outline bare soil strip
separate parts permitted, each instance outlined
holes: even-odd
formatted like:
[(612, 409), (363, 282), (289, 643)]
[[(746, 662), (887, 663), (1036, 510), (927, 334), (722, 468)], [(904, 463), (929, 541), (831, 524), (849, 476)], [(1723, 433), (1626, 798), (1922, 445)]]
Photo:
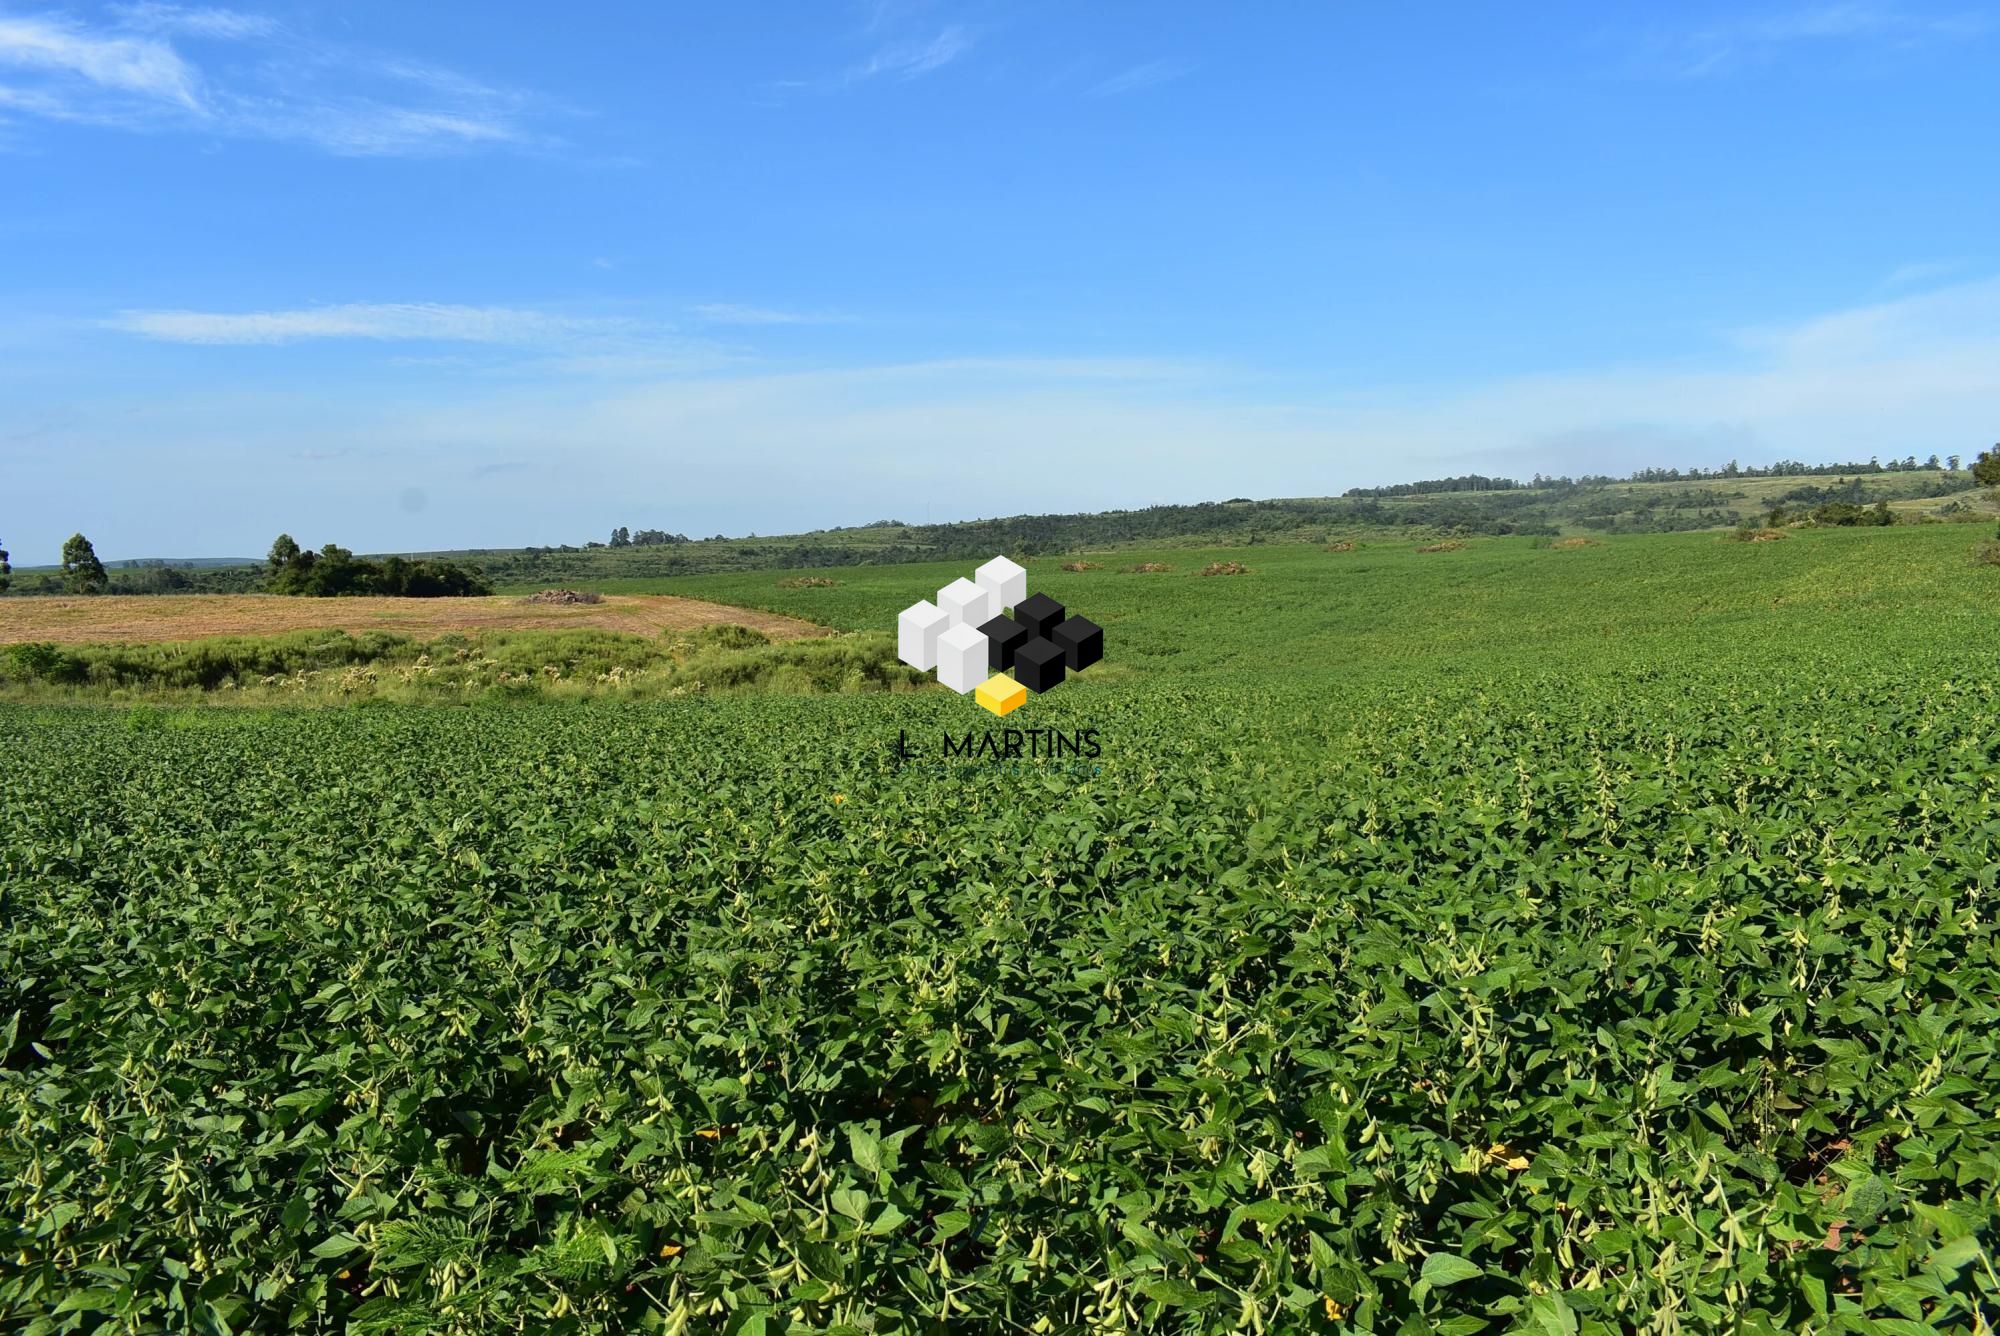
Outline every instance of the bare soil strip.
[(0, 644), (34, 641), (63, 643), (179, 641), (221, 636), (259, 636), (301, 630), (338, 628), (352, 634), (380, 631), (421, 639), (454, 632), (597, 629), (644, 635), (723, 624), (750, 626), (777, 640), (829, 634), (827, 628), (780, 615), (666, 595), (607, 595), (597, 604), (530, 603), (512, 595), (478, 598), (321, 598), (250, 594), (63, 597), (23, 597), (0, 600)]

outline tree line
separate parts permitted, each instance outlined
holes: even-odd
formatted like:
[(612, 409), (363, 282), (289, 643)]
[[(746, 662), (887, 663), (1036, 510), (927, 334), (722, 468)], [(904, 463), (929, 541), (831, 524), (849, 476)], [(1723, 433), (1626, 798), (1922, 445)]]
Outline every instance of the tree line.
[[(221, 567), (195, 572), (156, 561), (130, 571), (108, 572), (88, 538), (78, 532), (64, 542), (59, 573), (42, 576), (37, 586), (22, 592), (75, 594), (201, 592), (264, 592), (305, 596), (378, 595), (404, 597), (476, 596), (490, 594), (493, 589), (478, 567), (439, 560), (391, 556), (378, 561), (355, 558), (350, 550), (329, 542), (316, 552), (305, 550), (286, 533), (274, 542), (260, 578), (245, 580), (241, 574), (258, 568)], [(9, 591), (12, 573), (6, 552), (0, 549), (0, 594)]]
[(373, 595), (399, 597), (460, 597), (492, 594), (492, 588), (478, 568), (436, 559), (410, 559), (392, 555), (378, 562), (356, 558), (350, 550), (329, 542), (317, 551), (303, 549), (289, 534), (282, 534), (274, 541), (267, 558), (269, 592), (282, 594), (323, 597), (350, 595)]

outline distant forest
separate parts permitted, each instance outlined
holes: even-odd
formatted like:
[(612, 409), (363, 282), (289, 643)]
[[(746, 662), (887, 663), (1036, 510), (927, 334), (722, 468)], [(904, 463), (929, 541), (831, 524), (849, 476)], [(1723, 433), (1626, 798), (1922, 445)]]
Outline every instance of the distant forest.
[[(493, 587), (545, 586), (779, 568), (809, 568), (964, 559), (1002, 552), (1031, 556), (1128, 546), (1214, 546), (1323, 541), (1336, 535), (1388, 531), (1420, 536), (1557, 535), (1564, 532), (1637, 533), (1727, 528), (1774, 505), (1794, 513), (1960, 493), (1989, 480), (1978, 473), (2000, 470), (2000, 448), (1966, 472), (1958, 456), (1816, 465), (1790, 461), (1751, 467), (1641, 469), (1629, 475), (1535, 476), (1529, 481), (1475, 474), (1350, 490), (1338, 497), (1220, 501), (1093, 513), (1031, 515), (936, 524), (909, 524), (893, 519), (799, 535), (695, 538), (661, 529), (616, 527), (604, 539), (550, 546), (360, 558), (331, 545), (314, 555), (282, 539), (268, 563), (223, 566), (167, 563), (112, 563), (100, 588), (113, 593), (232, 592), (272, 591), (323, 594), (378, 592), (470, 593)], [(66, 586), (61, 572), (15, 572), (14, 593), (58, 593)], [(1774, 496), (1767, 485), (1753, 496), (1730, 483), (1797, 477), (1801, 485)]]
[(1621, 483), (1649, 483), (1814, 476), (1861, 475), (1922, 471), (1958, 472), (1961, 457), (1931, 455), (1922, 463), (1913, 455), (1884, 462), (1872, 457), (1867, 463), (1821, 464), (1782, 461), (1766, 466), (1741, 466), (1734, 461), (1719, 469), (1649, 468), (1635, 471), (1623, 479), (1608, 475), (1552, 476), (1537, 473), (1530, 482), (1474, 474), (1369, 488), (1352, 488), (1343, 493), (1344, 498), (1384, 498), (1436, 494), (1517, 490), (1569, 490), (1606, 487)]

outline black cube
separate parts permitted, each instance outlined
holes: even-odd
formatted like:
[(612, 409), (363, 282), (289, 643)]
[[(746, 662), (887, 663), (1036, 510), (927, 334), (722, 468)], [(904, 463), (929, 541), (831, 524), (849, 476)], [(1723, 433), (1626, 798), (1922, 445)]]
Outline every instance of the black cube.
[(1034, 637), (1025, 641), (1014, 651), (1014, 667), (1015, 679), (1030, 690), (1037, 693), (1048, 691), (1062, 682), (1065, 675), (1064, 650), (1046, 638)]
[(1103, 632), (1101, 627), (1082, 616), (1071, 616), (1055, 627), (1048, 639), (1062, 650), (1068, 671), (1080, 671), (1100, 661), (1103, 656)]
[(997, 673), (1014, 667), (1016, 650), (1031, 637), (1028, 629), (1014, 619), (1004, 616), (997, 616), (981, 625), (978, 629), (987, 638), (989, 650), (989, 667)]
[(1028, 597), (1012, 609), (1013, 619), (1027, 628), (1031, 637), (1047, 638), (1057, 625), (1065, 619), (1065, 607), (1042, 592)]

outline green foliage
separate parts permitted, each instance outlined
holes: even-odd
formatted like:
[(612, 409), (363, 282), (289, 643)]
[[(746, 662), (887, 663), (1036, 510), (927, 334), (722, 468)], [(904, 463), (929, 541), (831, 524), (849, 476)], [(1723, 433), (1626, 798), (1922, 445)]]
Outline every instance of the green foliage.
[(79, 532), (65, 541), (61, 556), (61, 567), (65, 592), (90, 595), (103, 592), (108, 582), (107, 574), (90, 541)]
[(1982, 486), (1993, 486), (2000, 485), (2000, 443), (1980, 453), (1976, 458), (1971, 469), (1972, 478)]
[(1821, 505), (1810, 512), (1810, 520), (1816, 525), (1880, 527), (1891, 525), (1894, 521), (1885, 501), (1878, 501), (1874, 507), (1868, 507), (1842, 502), (1834, 502)]
[[(892, 767), (884, 735), (963, 724), (964, 701), (926, 696), (627, 707), (197, 716), (201, 727), (127, 729), (107, 713), (0, 713), (0, 740), (24, 776), (0, 801), (0, 1015), (13, 1016), (0, 1088), (1, 1245), (20, 1262), (0, 1284), (0, 1311), (19, 1318), (74, 1301), (135, 1322), (164, 1321), (175, 1294), (244, 1328), (347, 1320), (381, 1329), (625, 1328), (664, 1308), (703, 1330), (713, 1303), (799, 1330), (1032, 1324), (1222, 1331), (1252, 1310), (1277, 1330), (1301, 1326), (1331, 1298), (1362, 1330), (1546, 1311), (1587, 1331), (1626, 1330), (1671, 1309), (1697, 1329), (1748, 1320), (1768, 1331), (1910, 1316), (1956, 1331), (2000, 1297), (1989, 1270), (2000, 1147), (1982, 1092), (2000, 1078), (1995, 929), (1965, 890), (1993, 891), (1981, 825), (1993, 819), (2000, 695), (1934, 658), (1918, 686), (1905, 665), (1803, 667), (1781, 682), (1690, 665), (1670, 675), (1570, 670), (1377, 693), (1163, 686), (1117, 709), (1111, 763), (1095, 776)], [(1074, 727), (1102, 713), (1048, 698), (1036, 722)]]
[(27, 642), (6, 646), (6, 673), (8, 677), (24, 681), (64, 684), (82, 681), (87, 674), (87, 664), (53, 643)]
[(462, 702), (484, 692), (642, 697), (775, 692), (827, 694), (910, 689), (930, 685), (928, 678), (899, 664), (889, 635), (868, 633), (774, 643), (750, 627), (721, 625), (651, 638), (606, 631), (499, 632), (474, 639), (450, 634), (427, 643), (383, 632), (304, 631), (266, 637), (216, 637), (186, 642), (13, 645), (0, 660), (0, 685), (19, 699), (56, 695), (91, 697), (220, 693), (247, 703), (283, 700), (305, 703), (373, 698)]
[(0, 548), (0, 594), (5, 594), (10, 586), (12, 568), (9, 562), (9, 554), (4, 548)]
[(443, 560), (412, 560), (393, 555), (379, 562), (356, 559), (351, 551), (329, 542), (316, 553), (302, 550), (288, 534), (281, 534), (273, 544), (268, 560), (270, 571), (267, 587), (273, 593), (325, 597), (372, 595), (403, 597), (460, 597), (492, 594), (492, 589), (476, 567), (465, 567)]
[[(1333, 1330), (1614, 1332), (1651, 1329), (1975, 1332), (2000, 1303), (2000, 1129), (1989, 1093), (2000, 1080), (2000, 705), (1989, 571), (1939, 528), (1811, 530), (1763, 547), (1659, 537), (1575, 553), (1482, 542), (1450, 557), (1264, 548), (1248, 580), (1050, 570), (1051, 592), (1103, 613), (1114, 657), (1008, 722), (1101, 732), (1096, 767), (898, 764), (892, 745), (989, 722), (948, 691), (316, 711), (0, 709), (0, 1326), (46, 1330), (661, 1331)], [(799, 591), (723, 576), (879, 626), (935, 573), (909, 567)], [(712, 655), (834, 655), (862, 638), (763, 646), (723, 631), (659, 643), (679, 672)], [(553, 644), (521, 641), (507, 661), (532, 666)]]

